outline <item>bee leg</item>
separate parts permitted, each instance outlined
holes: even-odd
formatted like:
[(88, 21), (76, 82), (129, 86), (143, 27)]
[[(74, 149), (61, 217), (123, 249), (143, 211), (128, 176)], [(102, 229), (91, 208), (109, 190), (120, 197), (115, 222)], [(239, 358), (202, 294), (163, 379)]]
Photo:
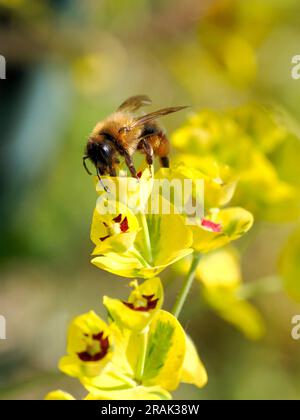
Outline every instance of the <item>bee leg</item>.
[(169, 142), (167, 138), (163, 133), (160, 137), (160, 143), (159, 147), (156, 152), (156, 154), (160, 159), (161, 166), (164, 168), (168, 168), (170, 167), (170, 163), (168, 155), (169, 155), (170, 151), (170, 146)]
[(138, 180), (139, 180), (139, 177), (137, 175), (136, 169), (135, 169), (133, 161), (131, 156), (127, 153), (124, 154), (126, 164), (132, 176)]
[(116, 169), (114, 167), (110, 167), (110, 168), (109, 172), (111, 177), (116, 177), (117, 175)]
[(162, 168), (169, 168), (170, 166), (170, 162), (168, 157), (161, 157), (160, 160)]
[(154, 153), (153, 149), (150, 143), (149, 144), (145, 138), (143, 141), (142, 139), (142, 146), (144, 151), (146, 155), (146, 160), (149, 166), (150, 172), (152, 177), (152, 169)]

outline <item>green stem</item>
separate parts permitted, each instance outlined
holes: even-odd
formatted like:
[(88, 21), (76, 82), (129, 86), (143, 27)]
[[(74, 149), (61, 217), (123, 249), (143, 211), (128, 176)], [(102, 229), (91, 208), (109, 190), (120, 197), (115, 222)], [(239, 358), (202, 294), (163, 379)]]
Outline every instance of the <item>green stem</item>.
[(130, 250), (131, 255), (138, 259), (141, 264), (146, 268), (151, 268), (150, 264), (148, 264), (141, 254), (135, 249), (133, 248), (131, 249)]
[[(121, 373), (112, 373), (109, 375), (119, 380), (120, 380), (126, 384), (125, 388), (132, 388), (136, 387), (136, 382), (131, 379), (127, 376)], [(111, 390), (115, 390), (123, 388), (124, 390), (124, 385), (122, 386), (112, 387)], [(108, 390), (108, 388), (104, 389), (107, 390)]]
[(143, 332), (140, 333), (141, 342), (140, 345), (140, 356), (138, 360), (136, 371), (136, 380), (141, 383), (143, 377), (145, 364), (147, 351), (149, 327), (146, 327)]
[(153, 259), (151, 242), (148, 225), (147, 221), (146, 216), (144, 213), (140, 213), (139, 215), (142, 227), (144, 237), (144, 241), (147, 254), (147, 259), (150, 264), (154, 263), (153, 262)]
[(199, 264), (201, 258), (201, 254), (195, 253), (194, 256), (190, 269), (181, 289), (178, 295), (173, 308), (172, 310), (172, 314), (177, 318), (179, 317), (180, 313), (185, 302), (194, 280), (197, 268)]

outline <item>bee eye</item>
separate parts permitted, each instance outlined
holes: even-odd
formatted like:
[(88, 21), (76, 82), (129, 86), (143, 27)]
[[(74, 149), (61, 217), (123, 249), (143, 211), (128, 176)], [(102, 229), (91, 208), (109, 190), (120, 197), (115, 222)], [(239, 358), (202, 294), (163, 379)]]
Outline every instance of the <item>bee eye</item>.
[(104, 143), (99, 146), (99, 152), (103, 160), (104, 161), (108, 163), (111, 161), (111, 156), (113, 152), (112, 148), (109, 144), (105, 143)]

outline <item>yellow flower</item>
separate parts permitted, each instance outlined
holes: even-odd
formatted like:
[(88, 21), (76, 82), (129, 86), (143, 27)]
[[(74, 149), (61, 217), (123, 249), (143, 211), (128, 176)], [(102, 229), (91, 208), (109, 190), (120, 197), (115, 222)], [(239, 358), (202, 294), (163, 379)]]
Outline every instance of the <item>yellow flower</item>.
[(92, 260), (92, 263), (99, 268), (120, 276), (132, 278), (150, 278), (157, 275), (170, 265), (193, 252), (191, 248), (193, 238), (191, 230), (186, 224), (184, 218), (178, 214), (148, 214), (150, 215), (139, 214), (137, 216), (140, 221), (141, 230), (138, 231), (133, 246), (124, 253), (113, 252), (103, 253)]
[(138, 221), (136, 217), (130, 209), (121, 203), (113, 201), (109, 201), (105, 199), (98, 200), (96, 208), (94, 212), (91, 230), (91, 239), (96, 246), (93, 252), (93, 255), (98, 255), (113, 251), (122, 253), (132, 247), (138, 231), (140, 229)]
[(60, 360), (59, 366), (62, 371), (68, 375), (79, 378), (82, 376), (98, 376), (106, 366), (112, 357), (114, 343), (111, 331), (107, 324), (92, 311), (74, 319), (69, 329), (67, 351), (68, 355), (64, 357)]
[[(299, 164), (299, 142), (292, 130), (288, 128), (288, 123), (282, 122), (275, 113), (258, 106), (253, 105), (224, 112), (203, 111), (190, 117), (186, 124), (174, 133), (172, 142), (180, 154), (176, 157), (177, 162), (184, 161), (186, 165), (206, 173), (207, 163), (216, 161), (219, 167), (229, 166), (232, 178), (239, 180), (232, 204), (242, 206), (248, 209), (261, 219), (271, 221), (294, 220), (299, 217), (299, 204), (300, 200), (299, 183), (295, 182)], [(213, 207), (219, 207), (216, 203)]]
[[(191, 381), (187, 374), (183, 375), (183, 367), (186, 354), (186, 336), (180, 324), (176, 318), (167, 312), (160, 310), (155, 315), (149, 325), (142, 332), (126, 330), (121, 331), (123, 343), (122, 351), (127, 360), (130, 367), (127, 371), (123, 370), (122, 376), (120, 370), (116, 368), (112, 374), (109, 368), (97, 378), (82, 378), (82, 383), (90, 393), (89, 399), (113, 399), (117, 398), (130, 399), (139, 399), (147, 396), (148, 399), (167, 399), (172, 398), (168, 392), (176, 389), (180, 383), (181, 379), (187, 382)], [(199, 376), (192, 381), (204, 384), (203, 372), (199, 370), (199, 360), (193, 362), (197, 367), (195, 375)], [(110, 376), (119, 377), (119, 382), (112, 382)]]
[(137, 331), (142, 330), (150, 323), (157, 312), (161, 309), (163, 302), (163, 290), (161, 282), (159, 278), (152, 278), (139, 285), (137, 281), (130, 282), (130, 286), (134, 288), (127, 302), (117, 299), (112, 299), (106, 296), (103, 297), (103, 302), (110, 316), (115, 323), (122, 328), (125, 328)]
[(161, 169), (156, 175), (156, 177), (174, 179), (174, 178), (185, 179), (189, 179), (194, 182), (197, 180), (203, 180), (204, 188), (204, 203), (206, 208), (217, 207), (225, 207), (232, 199), (236, 190), (238, 177), (231, 169), (228, 165), (222, 165), (217, 162), (216, 158), (212, 156), (208, 156), (200, 158), (196, 155), (185, 153), (186, 154), (181, 154), (173, 159), (173, 165), (172, 169)]
[[(68, 355), (61, 359), (60, 368), (63, 372), (73, 377), (77, 377), (89, 393), (86, 399), (90, 400), (113, 399), (171, 399), (169, 392), (175, 390), (181, 382), (194, 384), (199, 387), (203, 387), (207, 381), (206, 371), (191, 340), (185, 333), (177, 319), (169, 313), (160, 309), (163, 299), (163, 292), (161, 283), (159, 279), (155, 278), (146, 281), (140, 286), (135, 282), (134, 289), (127, 302), (104, 298), (109, 314), (111, 323), (108, 325), (92, 312), (77, 317), (70, 326), (68, 338)], [(72, 396), (62, 391), (53, 391), (45, 397), (49, 400), (72, 400)]]
[(197, 252), (206, 253), (222, 247), (233, 241), (237, 240), (251, 229), (254, 220), (252, 214), (241, 208), (229, 208), (224, 210), (212, 209), (206, 217), (199, 221), (197, 225), (191, 227), (194, 237), (193, 247)]

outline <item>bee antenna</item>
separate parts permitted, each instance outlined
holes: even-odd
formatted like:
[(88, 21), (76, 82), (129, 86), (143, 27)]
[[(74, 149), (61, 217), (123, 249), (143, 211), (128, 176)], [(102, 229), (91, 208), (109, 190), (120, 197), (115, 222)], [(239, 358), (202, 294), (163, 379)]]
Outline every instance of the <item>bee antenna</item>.
[(89, 157), (88, 156), (84, 156), (83, 159), (83, 166), (88, 174), (91, 175), (92, 175), (92, 174), (88, 168), (86, 162), (86, 161)]

